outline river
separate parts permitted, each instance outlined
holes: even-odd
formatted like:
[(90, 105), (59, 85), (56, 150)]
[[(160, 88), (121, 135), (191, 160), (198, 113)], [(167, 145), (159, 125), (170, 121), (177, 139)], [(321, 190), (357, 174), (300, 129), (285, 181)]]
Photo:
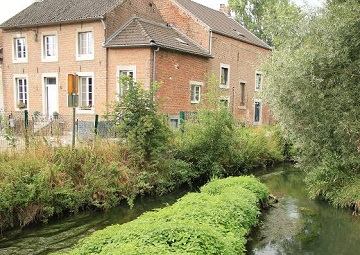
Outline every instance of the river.
[(261, 225), (252, 232), (252, 239), (247, 246), (248, 251), (246, 255), (338, 255), (353, 255), (360, 254), (360, 216), (352, 216), (350, 209), (337, 209), (332, 207), (324, 201), (314, 200), (309, 200), (303, 180), (306, 174), (290, 166), (277, 167), (275, 173), (262, 173), (260, 177), (261, 181), (267, 185), (272, 193), (279, 199), (279, 203), (273, 208), (262, 216), (263, 220)]
[[(349, 210), (334, 209), (325, 202), (314, 200), (309, 200), (303, 182), (304, 174), (290, 166), (282, 166), (267, 172), (261, 173), (259, 179), (268, 186), (270, 190), (279, 200), (274, 208), (262, 215), (262, 223), (253, 232), (247, 247), (247, 255), (351, 255), (360, 254), (360, 217), (352, 216)], [(40, 255), (58, 251), (65, 251), (71, 248), (79, 239), (88, 235), (95, 231), (110, 225), (124, 223), (134, 219), (144, 212), (173, 203), (180, 197), (188, 192), (189, 188), (185, 188), (162, 197), (144, 197), (135, 202), (135, 206), (131, 209), (125, 204), (106, 212), (91, 212), (79, 213), (70, 217), (51, 221), (47, 224), (40, 224), (22, 229), (12, 230), (4, 233), (0, 240), (0, 255)]]

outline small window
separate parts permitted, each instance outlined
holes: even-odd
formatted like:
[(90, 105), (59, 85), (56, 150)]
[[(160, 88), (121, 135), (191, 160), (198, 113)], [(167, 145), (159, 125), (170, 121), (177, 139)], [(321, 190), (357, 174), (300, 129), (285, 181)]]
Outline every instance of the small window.
[(27, 53), (26, 38), (24, 37), (16, 37), (18, 38), (14, 38), (14, 61), (27, 61)]
[(131, 78), (135, 83), (136, 81), (136, 66), (120, 66), (118, 67), (117, 68), (117, 92), (120, 97), (122, 97), (124, 94), (124, 88), (123, 88), (120, 80), (121, 76), (127, 76)]
[(229, 98), (227, 97), (221, 97), (220, 100), (220, 106), (226, 106), (224, 107), (229, 108)]
[(262, 89), (262, 83), (263, 77), (261, 72), (256, 72), (255, 83), (255, 90), (257, 91)]
[(77, 40), (78, 40), (77, 50), (78, 54), (78, 60), (85, 59), (85, 60), (94, 58), (93, 51), (94, 46), (93, 41), (93, 32), (89, 31), (85, 31), (87, 32), (80, 32), (79, 31)]
[(54, 35), (45, 35), (44, 34), (42, 43), (43, 45), (43, 60), (54, 61), (58, 60), (57, 59), (57, 39), (56, 35), (52, 34)]
[(220, 87), (223, 88), (227, 88), (229, 87), (229, 83), (230, 69), (229, 65), (221, 64), (220, 71)]
[(202, 84), (198, 83), (191, 83), (191, 103), (200, 103), (201, 95), (201, 88)]
[(261, 122), (262, 106), (261, 101), (257, 99), (255, 99), (254, 104), (254, 122), (255, 124), (259, 124)]
[(179, 119), (177, 118), (170, 118), (169, 120), (169, 124), (172, 129), (177, 129), (179, 126)]
[(245, 106), (246, 94), (245, 95), (246, 91), (246, 84), (243, 82), (241, 82), (240, 85), (240, 106)]
[(26, 78), (15, 78), (16, 94), (16, 108), (19, 109), (27, 109), (28, 107), (28, 83)]
[(79, 77), (79, 96), (80, 96), (79, 100), (80, 104), (80, 108), (83, 110), (91, 110), (93, 107), (94, 92), (93, 91), (94, 88), (93, 83), (93, 77), (89, 76), (83, 76)]

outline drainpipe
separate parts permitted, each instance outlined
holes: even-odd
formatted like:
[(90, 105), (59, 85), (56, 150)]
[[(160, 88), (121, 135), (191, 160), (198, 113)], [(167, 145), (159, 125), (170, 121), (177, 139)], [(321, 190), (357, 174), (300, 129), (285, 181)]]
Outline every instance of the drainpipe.
[[(153, 51), (153, 77), (152, 82), (154, 83), (156, 80), (156, 53), (159, 52), (160, 48), (158, 46), (157, 49)], [(156, 94), (154, 92), (153, 99), (155, 103), (156, 98)], [(151, 83), (150, 86), (152, 86)]]
[(155, 82), (156, 80), (156, 53), (159, 52), (160, 48), (158, 46), (157, 49), (153, 51), (153, 77), (152, 82)]
[(213, 41), (212, 43), (213, 34), (212, 30), (210, 30), (209, 37), (209, 53), (211, 57), (212, 53), (212, 51)]
[(109, 64), (108, 65), (109, 59), (109, 48), (105, 47), (105, 42), (106, 44), (106, 23), (104, 20), (104, 18), (102, 18), (101, 21), (103, 26), (104, 32), (103, 46), (105, 49), (106, 53), (105, 58), (106, 56), (105, 63), (105, 91), (106, 109), (106, 113), (110, 112), (109, 111), (109, 106), (108, 102), (109, 98), (109, 88), (108, 80), (109, 82), (108, 72), (109, 74), (108, 70)]

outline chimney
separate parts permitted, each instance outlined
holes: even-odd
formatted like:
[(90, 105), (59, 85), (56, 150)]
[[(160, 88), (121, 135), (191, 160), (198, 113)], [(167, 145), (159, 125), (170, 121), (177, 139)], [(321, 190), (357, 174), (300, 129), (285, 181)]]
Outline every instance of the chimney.
[(231, 16), (231, 9), (227, 6), (224, 4), (220, 4), (220, 9), (218, 10), (228, 16)]

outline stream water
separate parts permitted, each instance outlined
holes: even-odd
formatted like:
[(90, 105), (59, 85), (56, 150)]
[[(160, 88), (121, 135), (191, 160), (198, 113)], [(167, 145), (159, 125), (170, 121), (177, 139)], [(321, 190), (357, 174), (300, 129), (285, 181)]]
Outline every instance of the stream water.
[(355, 255), (360, 254), (360, 216), (353, 216), (350, 210), (335, 209), (325, 202), (317, 200), (309, 200), (303, 181), (305, 174), (296, 169), (291, 166), (283, 166), (276, 169), (274, 173), (262, 173), (260, 177), (261, 181), (267, 185), (272, 193), (279, 199), (279, 203), (263, 216), (262, 224), (252, 233), (252, 239), (247, 246), (248, 251), (246, 255)]
[[(247, 255), (352, 255), (360, 254), (360, 217), (352, 216), (350, 211), (335, 209), (324, 202), (313, 200), (309, 200), (303, 182), (304, 174), (290, 166), (282, 166), (268, 173), (261, 173), (260, 178), (280, 201), (271, 210), (263, 215), (262, 224), (252, 232), (252, 240), (248, 242)], [(134, 219), (144, 212), (173, 203), (180, 197), (187, 193), (190, 189), (182, 189), (162, 197), (148, 197), (139, 199), (131, 210), (125, 203), (107, 212), (93, 212), (79, 213), (71, 217), (51, 221), (47, 224), (43, 224), (5, 232), (0, 239), (0, 255), (18, 255), (47, 254), (51, 252), (69, 250), (81, 238), (90, 234), (94, 231), (110, 225), (124, 223)]]

